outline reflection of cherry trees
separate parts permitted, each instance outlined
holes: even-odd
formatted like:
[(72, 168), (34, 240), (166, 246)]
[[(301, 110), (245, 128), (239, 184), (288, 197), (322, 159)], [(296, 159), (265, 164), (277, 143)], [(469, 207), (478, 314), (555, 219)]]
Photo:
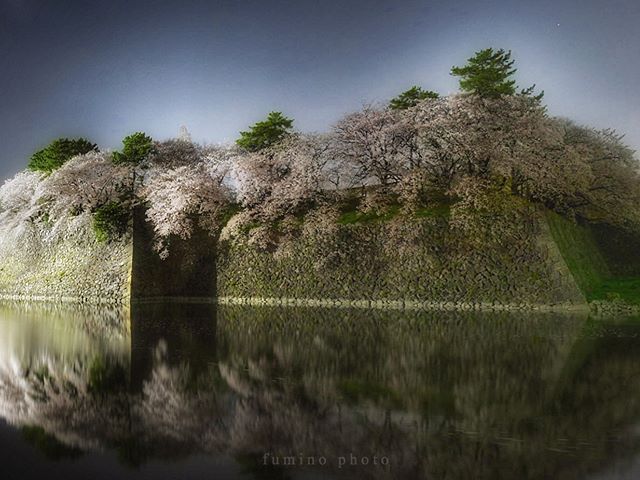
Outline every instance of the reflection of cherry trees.
[(205, 382), (196, 387), (191, 383), (188, 365), (184, 364), (170, 368), (164, 359), (168, 349), (166, 343), (161, 341), (154, 352), (154, 366), (149, 379), (144, 383), (142, 396), (133, 398), (135, 415), (139, 420), (137, 427), (138, 434), (151, 443), (157, 442), (160, 438), (164, 443), (179, 445), (180, 449), (187, 452), (219, 452), (225, 449), (226, 428), (224, 419), (228, 414), (228, 408), (225, 404), (227, 399), (225, 393), (217, 391), (213, 384)]
[(88, 359), (79, 359), (72, 364), (56, 362), (53, 358), (43, 357), (31, 363), (28, 368), (5, 364), (0, 367), (0, 382), (2, 394), (1, 408), (3, 417), (14, 425), (32, 425), (39, 426), (66, 444), (84, 449), (92, 449), (103, 448), (117, 441), (127, 429), (127, 417), (122, 413), (126, 412), (127, 401), (125, 393), (112, 394), (106, 399), (89, 393), (90, 385), (85, 367)]
[[(251, 309), (219, 306), (215, 339), (216, 360), (193, 372), (201, 345), (170, 338), (153, 341), (152, 360), (140, 389), (133, 390), (121, 373), (129, 358), (106, 353), (99, 357), (80, 353), (73, 358), (42, 354), (27, 360), (4, 353), (0, 367), (0, 414), (14, 425), (38, 425), (64, 443), (87, 450), (129, 448), (139, 456), (168, 458), (194, 454), (221, 454), (254, 459), (258, 468), (265, 452), (282, 458), (290, 455), (325, 456), (336, 474), (349, 478), (496, 478), (513, 471), (520, 478), (579, 478), (617, 458), (634, 455), (640, 446), (636, 436), (628, 430), (640, 416), (638, 369), (632, 332), (590, 331), (583, 318), (544, 316), (525, 319), (514, 315), (443, 314), (289, 309)], [(337, 469), (334, 459), (350, 455), (389, 458), (390, 470), (371, 466), (355, 470)], [(171, 348), (185, 349), (188, 344), (191, 354), (170, 358)], [(607, 437), (614, 430), (620, 436), (612, 453)]]
[[(616, 342), (634, 344), (633, 338), (615, 340), (615, 332), (585, 330), (584, 319), (547, 316), (523, 319), (515, 315), (486, 316), (450, 314), (429, 315), (391, 320), (392, 315), (353, 312), (321, 316), (304, 309), (294, 313), (268, 309), (249, 315), (246, 310), (230, 311), (219, 317), (219, 330), (228, 334), (230, 356), (237, 375), (230, 384), (241, 385), (245, 395), (245, 421), (253, 426), (240, 431), (265, 431), (258, 437), (270, 439), (272, 448), (287, 451), (291, 443), (278, 444), (273, 438), (287, 438), (296, 445), (324, 445), (329, 453), (355, 445), (367, 454), (380, 445), (403, 475), (432, 478), (496, 478), (515, 471), (522, 478), (584, 478), (586, 472), (602, 467), (615, 456), (608, 446), (607, 436), (622, 424), (634, 424), (640, 414), (640, 407), (631, 401), (640, 385), (624, 382), (638, 370), (636, 360), (616, 349)], [(640, 447), (636, 435), (627, 435), (617, 447), (621, 456), (633, 455)], [(608, 345), (596, 349), (597, 339), (613, 335)], [(308, 319), (292, 328), (291, 316)], [(252, 332), (251, 340), (240, 340), (246, 331)], [(359, 427), (363, 427), (370, 435), (361, 439)], [(313, 432), (305, 444), (305, 427)], [(344, 432), (341, 438), (331, 437), (336, 430)], [(262, 411), (278, 412), (267, 416), (259, 415)]]

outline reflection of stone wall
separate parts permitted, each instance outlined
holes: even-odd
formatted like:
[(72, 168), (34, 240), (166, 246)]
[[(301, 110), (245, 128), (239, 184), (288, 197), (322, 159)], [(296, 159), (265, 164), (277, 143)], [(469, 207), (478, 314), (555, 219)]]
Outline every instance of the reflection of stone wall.
[(296, 303), (286, 299), (335, 299), (337, 303), (382, 306), (456, 306), (466, 308), (486, 307), (494, 304), (514, 306), (523, 305), (584, 304), (584, 300), (549, 233), (546, 223), (537, 213), (527, 212), (514, 224), (505, 219), (493, 223), (490, 234), (481, 238), (475, 233), (465, 234), (452, 228), (445, 218), (426, 218), (400, 222), (345, 225), (329, 236), (316, 236), (312, 233), (302, 234), (285, 252), (267, 253), (245, 246), (222, 246), (218, 261), (218, 296), (226, 303)]
[(39, 232), (3, 239), (0, 255), (0, 297), (31, 300), (36, 299), (66, 300), (85, 303), (123, 303), (129, 296), (129, 278), (131, 254), (131, 243), (129, 238), (108, 243), (98, 243), (88, 222), (78, 222), (78, 226), (70, 236), (66, 236), (57, 241), (48, 242), (44, 236), (47, 232)]
[[(0, 415), (11, 425), (38, 428), (63, 444), (84, 451), (104, 449), (117, 453), (120, 461), (132, 465), (202, 454), (232, 458), (260, 479), (273, 472), (263, 464), (263, 455), (321, 455), (330, 460), (326, 468), (308, 468), (303, 471), (337, 478), (495, 479), (504, 478), (576, 480), (638, 455), (640, 444), (635, 428), (640, 411), (638, 324), (618, 323), (614, 325), (587, 321), (587, 315), (507, 312), (368, 312), (357, 309), (264, 308), (193, 306), (179, 307), (173, 305), (146, 305), (132, 309), (132, 356), (101, 348), (98, 339), (87, 339), (86, 349), (25, 349), (22, 343), (5, 342), (0, 349)], [(392, 468), (337, 468), (336, 458), (353, 453), (359, 457), (386, 456)], [(143, 373), (131, 388), (122, 370), (136, 368), (138, 354), (149, 357)], [(284, 472), (305, 473), (292, 468)]]

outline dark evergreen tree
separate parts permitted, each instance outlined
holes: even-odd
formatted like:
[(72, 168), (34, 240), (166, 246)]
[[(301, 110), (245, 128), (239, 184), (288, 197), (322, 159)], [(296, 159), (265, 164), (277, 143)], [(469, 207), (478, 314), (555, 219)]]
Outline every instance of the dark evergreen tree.
[(459, 85), (462, 91), (474, 93), (480, 96), (494, 98), (504, 95), (513, 95), (516, 91), (516, 83), (513, 77), (517, 70), (513, 67), (515, 62), (511, 58), (511, 53), (501, 49), (495, 51), (492, 47), (476, 52), (474, 56), (467, 60), (467, 64), (462, 67), (452, 67), (451, 74), (460, 77)]
[(113, 162), (116, 164), (130, 164), (137, 165), (146, 159), (153, 150), (153, 139), (142, 132), (136, 132), (126, 137), (123, 141), (123, 147), (122, 152), (113, 152)]
[(434, 99), (439, 98), (439, 94), (433, 91), (425, 90), (418, 86), (414, 86), (391, 100), (388, 107), (393, 110), (399, 110), (411, 108), (420, 102), (426, 99)]
[(28, 168), (33, 171), (39, 171), (49, 173), (59, 168), (74, 156), (85, 154), (92, 150), (97, 151), (97, 145), (83, 138), (75, 139), (60, 138), (54, 141), (46, 147), (33, 154), (29, 161)]
[(288, 135), (292, 133), (293, 120), (286, 117), (280, 112), (270, 112), (266, 120), (256, 123), (247, 131), (240, 131), (240, 137), (236, 142), (239, 146), (248, 151), (258, 151), (271, 146), (281, 141)]

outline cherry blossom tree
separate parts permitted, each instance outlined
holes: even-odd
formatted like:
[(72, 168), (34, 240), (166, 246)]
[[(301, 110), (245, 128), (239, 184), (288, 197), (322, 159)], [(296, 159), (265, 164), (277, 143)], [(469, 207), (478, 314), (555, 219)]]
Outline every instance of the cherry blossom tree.
[(473, 95), (457, 95), (421, 103), (414, 113), (421, 151), (422, 167), (435, 185), (444, 190), (450, 189), (457, 180), (463, 177), (470, 177), (509, 185), (513, 192), (530, 199), (550, 204), (559, 203), (579, 189), (583, 182), (581, 168), (575, 157), (567, 154), (564, 145), (562, 131), (555, 122), (549, 119), (544, 108), (536, 98), (520, 95), (508, 96), (497, 98), (483, 98)]
[(269, 220), (274, 220), (292, 214), (299, 213), (322, 199), (326, 187), (329, 183), (327, 172), (327, 167), (332, 160), (330, 138), (326, 136), (312, 135), (295, 135), (271, 148), (249, 153), (238, 159), (237, 168), (237, 176), (239, 184), (239, 200), (243, 206), (252, 212), (258, 217)]
[(567, 155), (577, 159), (581, 168), (583, 182), (568, 203), (568, 208), (583, 217), (595, 221), (603, 221), (634, 230), (640, 230), (640, 164), (635, 156), (635, 152), (623, 143), (623, 137), (612, 130), (597, 130), (579, 126), (567, 120), (556, 120), (563, 132)]
[(155, 143), (153, 150), (148, 159), (148, 165), (150, 169), (166, 168), (193, 165), (201, 161), (205, 153), (203, 147), (188, 140), (183, 138), (177, 138)]
[(378, 184), (384, 188), (397, 183), (413, 160), (415, 151), (413, 140), (414, 136), (414, 131), (411, 123), (406, 121), (406, 117), (398, 111), (387, 109), (377, 109), (367, 105), (363, 110), (346, 116), (334, 127), (335, 143), (335, 154), (346, 162), (354, 167), (356, 179), (362, 184)]
[(92, 212), (99, 207), (109, 202), (118, 200), (127, 186), (129, 167), (121, 165), (117, 165), (113, 163), (109, 152), (96, 152), (92, 151), (87, 154), (76, 156), (41, 182), (35, 194), (41, 204), (45, 204), (49, 215), (57, 219), (70, 215), (76, 215), (82, 212)]
[(0, 225), (3, 231), (9, 231), (21, 227), (26, 223), (33, 220), (41, 209), (37, 202), (35, 193), (38, 189), (44, 174), (27, 171), (23, 171), (6, 181), (0, 188)]
[(147, 219), (153, 226), (156, 237), (156, 247), (162, 257), (166, 257), (169, 253), (167, 240), (172, 234), (184, 239), (189, 238), (197, 226), (216, 235), (222, 226), (221, 221), (232, 200), (231, 190), (225, 182), (229, 169), (229, 149), (217, 147), (203, 147), (181, 140), (177, 140), (158, 145), (157, 153), (151, 161), (155, 166), (150, 169), (140, 194), (147, 207)]

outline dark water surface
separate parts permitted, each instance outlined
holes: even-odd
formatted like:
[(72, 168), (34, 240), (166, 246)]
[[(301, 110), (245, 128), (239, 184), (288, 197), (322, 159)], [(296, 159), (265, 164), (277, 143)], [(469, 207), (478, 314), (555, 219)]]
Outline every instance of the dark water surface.
[(137, 305), (126, 311), (61, 306), (0, 304), (0, 477), (4, 479), (41, 478), (149, 479), (228, 478), (265, 479), (327, 478), (438, 479), (636, 479), (640, 474), (640, 323), (638, 319), (597, 319), (579, 315), (444, 313), (288, 308), (260, 308), (201, 305)]

